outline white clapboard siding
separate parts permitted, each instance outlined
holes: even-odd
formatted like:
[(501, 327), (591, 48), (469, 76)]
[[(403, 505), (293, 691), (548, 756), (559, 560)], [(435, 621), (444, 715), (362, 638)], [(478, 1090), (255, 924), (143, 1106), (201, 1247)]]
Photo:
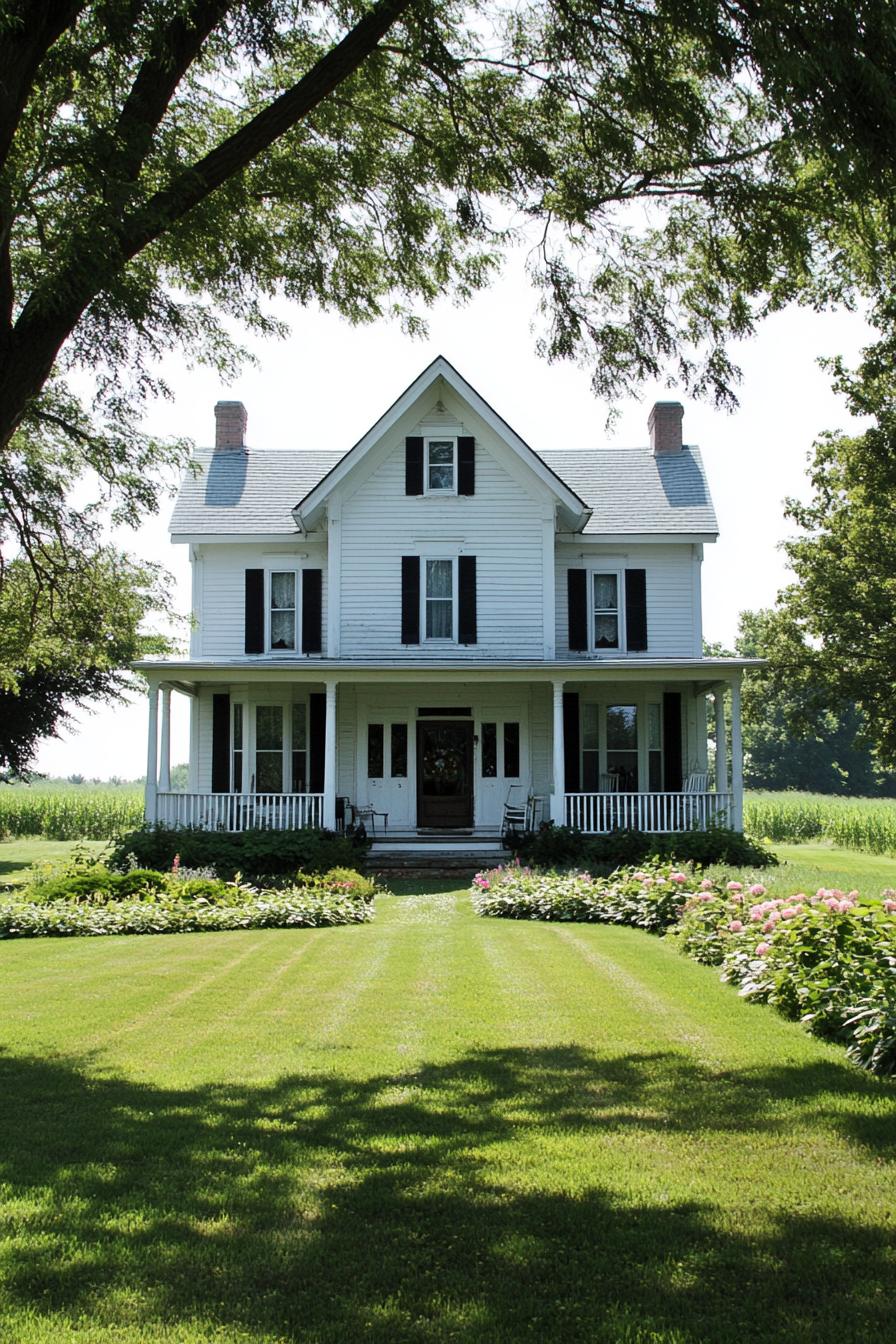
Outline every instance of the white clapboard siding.
[(611, 546), (599, 549), (589, 547), (585, 559), (581, 545), (562, 543), (557, 546), (556, 575), (556, 645), (558, 658), (570, 656), (568, 636), (568, 596), (567, 575), (569, 568), (598, 568), (605, 562), (608, 569), (645, 569), (646, 575), (648, 646), (646, 651), (627, 655), (633, 658), (692, 657), (702, 654), (702, 637), (699, 612), (695, 598), (695, 568), (694, 547), (689, 543)]
[[(292, 546), (206, 543), (201, 548), (196, 615), (198, 627), (192, 644), (198, 657), (225, 659), (244, 656), (245, 649), (245, 570), (251, 568), (319, 568), (323, 575), (323, 603), (322, 632), (324, 653), (327, 640), (327, 560), (325, 543), (316, 538), (310, 541), (306, 538)], [(297, 641), (301, 644), (301, 610), (298, 611)], [(299, 583), (299, 603), (301, 599), (301, 577)]]
[[(474, 659), (541, 658), (544, 650), (541, 518), (547, 494), (534, 477), (531, 487), (525, 489), (508, 468), (508, 449), (484, 428), (463, 425), (476, 439), (475, 495), (467, 497), (410, 497), (405, 494), (405, 432), (414, 433), (417, 426), (409, 425), (386, 446), (371, 471), (345, 499), (342, 512), (341, 653), (349, 656), (430, 658), (448, 655)], [(477, 563), (477, 643), (466, 647), (422, 641), (419, 646), (401, 646), (401, 556), (428, 552), (430, 556), (475, 555)]]

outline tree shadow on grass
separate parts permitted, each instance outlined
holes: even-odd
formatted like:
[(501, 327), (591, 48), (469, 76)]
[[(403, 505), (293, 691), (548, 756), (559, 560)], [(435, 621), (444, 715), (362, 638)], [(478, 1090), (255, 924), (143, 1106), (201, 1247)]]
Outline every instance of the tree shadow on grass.
[[(788, 1215), (733, 1231), (709, 1204), (665, 1199), (659, 1182), (651, 1199), (623, 1204), (601, 1185), (601, 1168), (558, 1175), (564, 1136), (577, 1161), (587, 1161), (587, 1141), (642, 1131), (646, 1154), (654, 1134), (691, 1133), (769, 1134), (768, 1183), (773, 1183), (775, 1133), (799, 1137), (800, 1110), (881, 1154), (896, 1124), (896, 1091), (828, 1063), (719, 1078), (674, 1054), (608, 1058), (570, 1047), (481, 1051), (412, 1072), (357, 1080), (325, 1069), (265, 1086), (214, 1086), (168, 1090), (93, 1074), (65, 1062), (0, 1057), (0, 1175), (7, 1192), (0, 1210), (0, 1243), (6, 1234), (5, 1289), (12, 1306), (54, 1319), (132, 1322), (134, 1333), (163, 1321), (178, 1339), (206, 1339), (217, 1327), (308, 1341), (463, 1341), (750, 1341), (860, 1341), (887, 1336), (892, 1321), (893, 1241), (878, 1228), (845, 1218)], [(500, 1177), (516, 1151), (514, 1184)]]

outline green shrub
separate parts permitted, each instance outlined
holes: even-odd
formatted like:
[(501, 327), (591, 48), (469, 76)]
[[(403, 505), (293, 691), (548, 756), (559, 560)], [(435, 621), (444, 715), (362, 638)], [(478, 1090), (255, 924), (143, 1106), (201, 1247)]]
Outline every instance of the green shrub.
[(201, 898), (189, 901), (161, 894), (144, 901), (120, 901), (101, 906), (64, 901), (47, 904), (17, 902), (0, 903), (0, 939), (48, 936), (97, 936), (121, 934), (161, 934), (258, 928), (317, 927), (369, 922), (374, 916), (373, 904), (354, 898), (298, 890), (254, 893), (253, 897), (235, 905), (210, 904)]
[(239, 892), (249, 892), (251, 888), (243, 888), (219, 878), (199, 877), (190, 877), (182, 880), (178, 878), (168, 881), (168, 891), (182, 900), (193, 900), (201, 898), (210, 903), (235, 904)]
[(719, 863), (740, 867), (764, 867), (778, 864), (775, 855), (764, 846), (737, 831), (721, 827), (664, 835), (648, 834), (633, 830), (616, 830), (594, 836), (568, 827), (558, 827), (548, 824), (535, 833), (520, 836), (515, 845), (516, 853), (521, 860), (539, 867), (556, 868), (574, 866), (605, 875), (620, 865), (644, 864), (653, 859), (704, 866)]
[(377, 893), (378, 887), (375, 881), (353, 868), (341, 866), (335, 866), (323, 874), (322, 881), (325, 886), (335, 893), (341, 890), (347, 895), (367, 901), (372, 901)]
[(100, 865), (92, 865), (51, 876), (39, 876), (24, 888), (22, 895), (27, 900), (47, 905), (59, 901), (91, 901), (95, 903), (130, 899), (141, 894), (164, 892), (168, 888), (169, 876), (155, 871), (136, 869), (123, 873), (115, 873)]
[(299, 870), (308, 873), (322, 873), (336, 866), (351, 866), (360, 852), (351, 839), (334, 832), (311, 828), (288, 830), (251, 829), (238, 833), (211, 831), (196, 827), (172, 828), (156, 825), (129, 832), (117, 842), (110, 859), (110, 867), (124, 869), (135, 858), (139, 866), (163, 871), (171, 869), (177, 855), (185, 868), (213, 867), (219, 877), (230, 879), (239, 873), (252, 880), (264, 875), (289, 877)]

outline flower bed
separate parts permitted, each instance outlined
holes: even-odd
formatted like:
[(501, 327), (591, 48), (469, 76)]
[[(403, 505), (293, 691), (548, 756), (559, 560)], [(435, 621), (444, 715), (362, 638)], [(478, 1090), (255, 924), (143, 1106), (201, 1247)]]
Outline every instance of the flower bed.
[(475, 875), (472, 896), (474, 907), (479, 915), (520, 919), (628, 924), (655, 932), (663, 931), (678, 918), (695, 880), (691, 872), (673, 864), (651, 866), (649, 871), (636, 868), (619, 869), (608, 878), (596, 878), (585, 872), (560, 873), (542, 871), (514, 863)]
[(111, 934), (170, 933), (272, 927), (316, 927), (371, 921), (376, 884), (355, 870), (340, 867), (323, 874), (294, 874), (291, 881), (276, 878), (271, 886), (251, 886), (241, 880), (225, 881), (211, 869), (186, 868), (176, 854), (171, 869), (165, 872), (131, 867), (125, 873), (115, 872), (86, 854), (77, 853), (61, 866), (36, 867), (23, 891), (0, 905), (0, 938), (48, 936), (93, 936)]
[(8, 902), (0, 904), (0, 939), (48, 936), (94, 936), (120, 934), (162, 934), (256, 928), (320, 927), (372, 921), (375, 910), (371, 902), (351, 896), (326, 894), (299, 889), (281, 892), (260, 892), (231, 905), (215, 904), (200, 896), (189, 901), (162, 894), (153, 900), (120, 900), (102, 905), (62, 900), (47, 904)]
[(730, 881), (723, 887), (683, 866), (657, 865), (639, 869), (620, 869), (604, 880), (588, 874), (545, 872), (514, 864), (475, 875), (472, 888), (473, 906), (481, 916), (626, 924), (659, 933), (670, 931), (684, 953), (703, 963), (722, 967), (722, 979), (739, 986), (742, 997), (770, 1004), (819, 1035), (843, 1041), (853, 1062), (876, 1073), (896, 1073), (896, 892), (886, 890), (880, 903), (862, 904), (857, 893), (822, 888), (814, 894), (768, 900), (765, 886)]

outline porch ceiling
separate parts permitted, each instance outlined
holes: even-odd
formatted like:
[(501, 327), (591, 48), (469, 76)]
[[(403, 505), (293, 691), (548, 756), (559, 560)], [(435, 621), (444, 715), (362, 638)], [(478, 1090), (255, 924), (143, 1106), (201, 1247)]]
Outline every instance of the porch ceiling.
[(598, 661), (543, 661), (493, 662), (451, 661), (416, 663), (405, 660), (358, 661), (302, 658), (222, 662), (195, 660), (170, 661), (142, 660), (133, 665), (153, 683), (167, 683), (189, 693), (197, 685), (213, 683), (306, 682), (378, 683), (387, 677), (391, 683), (412, 684), (458, 681), (466, 683), (513, 682), (583, 682), (692, 681), (699, 678), (707, 690), (717, 683), (734, 680), (745, 669), (762, 665), (763, 659), (747, 658), (648, 659), (602, 659)]

